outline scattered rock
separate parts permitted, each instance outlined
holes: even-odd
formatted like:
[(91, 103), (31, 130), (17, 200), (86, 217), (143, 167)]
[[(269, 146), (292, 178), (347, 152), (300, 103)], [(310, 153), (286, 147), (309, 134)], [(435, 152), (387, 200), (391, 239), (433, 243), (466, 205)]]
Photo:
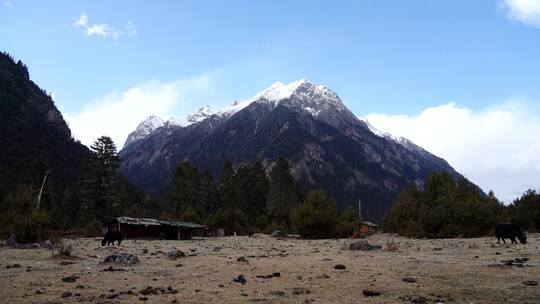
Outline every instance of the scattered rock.
[(417, 281), (417, 280), (413, 278), (409, 277), (406, 277), (402, 279), (403, 282), (412, 283), (418, 282)]
[(271, 290), (269, 293), (269, 295), (279, 297), (286, 297), (287, 295), (285, 291), (279, 290)]
[(21, 268), (21, 265), (19, 264), (13, 264), (9, 265), (6, 265), (5, 267), (6, 269), (15, 268)]
[(72, 275), (62, 278), (62, 281), (65, 282), (76, 282), (76, 280), (80, 277), (76, 275)]
[(169, 286), (170, 287), (164, 288), (156, 287), (156, 288), (149, 286), (139, 291), (139, 294), (146, 295), (151, 295), (170, 294), (174, 294), (178, 293), (178, 291)]
[(245, 258), (247, 257), (242, 256), (240, 257), (238, 257), (237, 260), (239, 262), (246, 262), (247, 264), (248, 260)]
[(105, 258), (104, 263), (113, 263), (127, 265), (133, 265), (139, 263), (139, 260), (137, 256), (131, 254), (125, 253), (116, 253), (114, 254), (109, 256)]
[(521, 282), (525, 285), (530, 286), (537, 286), (538, 284), (538, 282), (536, 281), (529, 280)]
[(381, 294), (381, 292), (373, 290), (363, 290), (362, 292), (364, 296), (369, 297), (380, 296)]
[(76, 263), (69, 261), (61, 261), (59, 264), (59, 265), (64, 266), (74, 264)]
[(280, 277), (281, 274), (279, 272), (275, 272), (269, 275), (260, 275), (256, 276), (257, 278), (268, 279), (275, 277)]
[(283, 232), (280, 230), (277, 230), (273, 231), (270, 235), (271, 237), (278, 238), (284, 238), (288, 236)]
[(243, 275), (238, 275), (238, 277), (234, 279), (233, 280), (233, 281), (238, 283), (245, 284), (247, 281)]
[[(401, 296), (403, 297), (399, 297), (399, 299), (405, 302), (412, 304), (427, 304), (428, 302), (428, 301), (425, 297), (421, 296)], [(439, 303), (438, 301), (437, 303)]]
[(342, 264), (338, 264), (334, 266), (334, 269), (341, 270), (347, 269), (346, 268), (346, 266)]
[(301, 287), (294, 287), (292, 290), (292, 294), (295, 295), (310, 294), (311, 292), (311, 291), (305, 288)]
[(359, 240), (361, 241), (354, 242), (348, 245), (348, 249), (351, 250), (371, 251), (374, 250), (382, 249), (382, 246), (374, 245), (369, 244), (367, 240)]
[(70, 292), (65, 292), (61, 294), (61, 298), (67, 298), (72, 296), (72, 293)]
[(128, 271), (128, 270), (120, 268), (115, 268), (112, 266), (109, 267), (104, 269), (101, 271), (108, 272), (124, 272)]
[(183, 251), (179, 250), (175, 249), (177, 250), (173, 250), (168, 253), (168, 257), (172, 259), (180, 258), (182, 257), (186, 257), (186, 255)]

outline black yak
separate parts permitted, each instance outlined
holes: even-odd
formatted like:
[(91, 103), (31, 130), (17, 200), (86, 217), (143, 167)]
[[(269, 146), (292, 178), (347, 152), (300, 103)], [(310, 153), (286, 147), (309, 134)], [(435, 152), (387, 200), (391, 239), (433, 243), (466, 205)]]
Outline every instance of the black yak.
[(119, 242), (118, 243), (118, 245), (119, 247), (123, 239), (123, 236), (121, 232), (116, 232), (112, 231), (114, 232), (107, 232), (101, 242), (102, 246), (108, 245), (112, 244), (113, 246), (115, 241)]
[(500, 243), (501, 238), (505, 244), (505, 238), (509, 238), (510, 239), (512, 244), (517, 244), (516, 237), (519, 239), (522, 244), (526, 244), (526, 235), (522, 233), (522, 232), (518, 225), (514, 223), (500, 223), (496, 225), (495, 232), (499, 245)]

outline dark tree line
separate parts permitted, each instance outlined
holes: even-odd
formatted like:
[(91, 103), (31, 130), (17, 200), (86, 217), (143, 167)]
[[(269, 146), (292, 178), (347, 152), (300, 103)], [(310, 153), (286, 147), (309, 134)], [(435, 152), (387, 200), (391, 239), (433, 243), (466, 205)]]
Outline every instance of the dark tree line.
[(302, 200), (302, 192), (291, 173), (288, 161), (283, 157), (279, 157), (270, 170), (270, 178), (268, 178), (263, 165), (259, 162), (249, 165), (244, 164), (235, 169), (229, 161), (224, 163), (220, 176), (214, 179), (209, 171), (201, 172), (188, 162), (182, 162), (177, 168), (171, 180), (170, 189), (163, 207), (162, 218), (182, 220), (195, 220), (240, 233), (253, 229), (262, 230), (270, 226), (279, 227), (287, 230), (290, 225), (290, 211)]
[(4, 199), (0, 216), (4, 224), (2, 233), (5, 235), (14, 232), (20, 242), (31, 242), (44, 238), (47, 231), (54, 230), (83, 229), (84, 234), (91, 236), (100, 234), (102, 224), (123, 213), (128, 209), (129, 205), (141, 205), (145, 202), (130, 184), (117, 173), (119, 159), (117, 155), (116, 146), (110, 137), (102, 136), (91, 146), (89, 155), (83, 160), (81, 176), (63, 189), (56, 186), (54, 171), (50, 175), (43, 185), (43, 194), (38, 207), (37, 200), (44, 176), (48, 169), (39, 162), (33, 165), (32, 173), (17, 187), (15, 191)]
[(540, 195), (532, 190), (527, 191), (523, 196), (508, 206), (503, 205), (491, 192), (487, 195), (483, 194), (476, 186), (463, 177), (455, 181), (447, 172), (437, 172), (427, 178), (424, 188), (420, 189), (414, 185), (409, 186), (400, 193), (394, 206), (385, 221), (384, 226), (385, 231), (398, 233), (402, 235), (414, 237), (442, 238), (451, 237), (470, 237), (486, 235), (493, 233), (495, 225), (500, 222), (512, 221), (520, 225), (523, 230), (533, 231), (540, 228)]

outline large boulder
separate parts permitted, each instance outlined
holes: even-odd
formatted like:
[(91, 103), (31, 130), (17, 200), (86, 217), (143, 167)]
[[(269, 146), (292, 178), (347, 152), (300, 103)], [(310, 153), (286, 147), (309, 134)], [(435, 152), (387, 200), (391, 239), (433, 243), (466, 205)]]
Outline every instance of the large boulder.
[(133, 265), (139, 263), (139, 260), (137, 256), (131, 254), (125, 253), (116, 253), (114, 254), (109, 256), (105, 258), (104, 263), (111, 263), (127, 265)]

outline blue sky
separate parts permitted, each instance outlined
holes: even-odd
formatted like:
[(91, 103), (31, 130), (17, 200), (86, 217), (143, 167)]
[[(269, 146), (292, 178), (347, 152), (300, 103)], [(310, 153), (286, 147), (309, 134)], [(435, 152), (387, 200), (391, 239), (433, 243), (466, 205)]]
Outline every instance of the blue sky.
[[(356, 114), (375, 112), (414, 113), (428, 106), (448, 101), (457, 101), (474, 109), (515, 96), (539, 98), (540, 38), (538, 29), (508, 19), (496, 1), (264, 1), (22, 1), (11, 0), (13, 8), (0, 8), (0, 46), (28, 64), (34, 80), (47, 90), (55, 93), (57, 103), (70, 112), (75, 112), (84, 104), (114, 90), (124, 90), (138, 83), (151, 79), (166, 81), (195, 76), (218, 70), (223, 72), (219, 85), (224, 94), (217, 101), (209, 100), (205, 103), (221, 104), (236, 98), (247, 98), (278, 80), (287, 82), (305, 77), (333, 88)], [(116, 40), (109, 37), (86, 36), (81, 28), (74, 27), (73, 23), (83, 12), (87, 15), (91, 23), (106, 23), (120, 30), (129, 20), (136, 26), (137, 34), (131, 37), (121, 36)]]
[[(87, 143), (104, 132), (110, 133), (119, 146), (138, 122), (150, 114), (181, 117), (208, 103), (218, 109), (236, 99), (247, 99), (277, 81), (290, 82), (304, 77), (333, 89), (356, 115), (370, 118), (378, 128), (396, 133), (402, 130), (397, 122), (404, 117), (415, 123), (425, 112), (446, 105), (469, 112), (470, 116), (482, 119), (497, 111), (508, 111), (518, 121), (530, 121), (536, 129), (538, 102), (540, 98), (540, 0), (419, 1), (360, 0), (322, 1), (33, 1), (0, 0), (0, 48), (28, 64), (33, 81), (51, 93), (70, 124), (76, 137)], [(409, 133), (397, 134), (408, 137), (449, 160), (452, 165), (463, 171), (476, 159), (467, 156), (465, 145), (453, 154), (420, 133), (416, 124)], [(528, 173), (519, 189), (534, 185), (533, 176), (540, 176), (540, 159), (533, 158), (524, 163)], [(493, 146), (509, 145), (508, 141), (495, 139)], [(505, 166), (505, 175), (516, 170)], [(520, 134), (531, 131), (528, 124)], [(516, 163), (515, 159), (504, 160), (509, 164)], [(494, 175), (488, 169), (483, 174)]]

